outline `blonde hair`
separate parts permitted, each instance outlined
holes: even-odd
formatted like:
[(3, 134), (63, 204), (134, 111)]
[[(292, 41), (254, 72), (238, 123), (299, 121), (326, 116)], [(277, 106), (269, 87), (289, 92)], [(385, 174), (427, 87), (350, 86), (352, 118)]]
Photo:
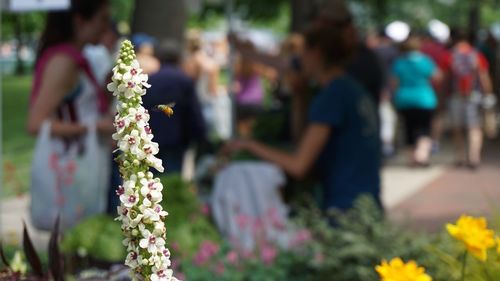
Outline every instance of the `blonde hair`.
[(400, 48), (401, 51), (405, 53), (409, 52), (416, 51), (420, 50), (421, 46), (421, 43), (420, 38), (419, 38), (415, 36), (410, 36), (410, 37), (405, 40), (405, 41), (401, 43)]
[(200, 31), (196, 29), (192, 29), (188, 31), (186, 36), (187, 46), (188, 51), (192, 53), (196, 52), (200, 50), (202, 46), (202, 35)]

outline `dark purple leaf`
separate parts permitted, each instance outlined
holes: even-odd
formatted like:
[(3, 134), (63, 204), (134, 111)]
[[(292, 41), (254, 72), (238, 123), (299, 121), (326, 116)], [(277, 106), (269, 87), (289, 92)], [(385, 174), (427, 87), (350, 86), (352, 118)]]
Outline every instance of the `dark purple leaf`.
[(0, 258), (4, 265), (8, 268), (10, 268), (10, 265), (6, 257), (3, 249), (3, 245), (1, 241), (0, 243)]
[(27, 229), (25, 222), (23, 220), (23, 227), (24, 225), (23, 234), (23, 246), (26, 257), (26, 258), (32, 269), (34, 275), (38, 277), (43, 277), (43, 272), (41, 263), (39, 258), (34, 248), (33, 244), (29, 235)]
[(58, 244), (59, 233), (60, 221), (60, 217), (58, 216), (54, 227), (51, 234), (48, 251), (49, 255), (49, 267), (54, 281), (64, 281), (64, 276), (62, 262)]

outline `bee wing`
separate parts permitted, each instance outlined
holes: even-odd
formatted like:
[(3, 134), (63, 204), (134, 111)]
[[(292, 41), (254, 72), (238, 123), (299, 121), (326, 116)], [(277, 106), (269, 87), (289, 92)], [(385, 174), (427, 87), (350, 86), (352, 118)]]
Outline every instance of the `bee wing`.
[(174, 102), (167, 104), (166, 106), (171, 108), (175, 108), (173, 107), (177, 104)]
[(158, 112), (162, 111), (161, 107), (164, 105), (157, 105), (153, 107), (152, 110), (156, 112)]

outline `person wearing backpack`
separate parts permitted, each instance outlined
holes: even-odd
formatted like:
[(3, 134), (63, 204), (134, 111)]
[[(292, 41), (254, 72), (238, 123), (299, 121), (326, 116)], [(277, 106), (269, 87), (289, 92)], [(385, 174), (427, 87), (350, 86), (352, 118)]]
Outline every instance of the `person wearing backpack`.
[(455, 30), (451, 33), (454, 44), (449, 55), (445, 57), (443, 62), (449, 81), (449, 107), (451, 124), (453, 132), (453, 139), (455, 155), (455, 164), (457, 167), (466, 166), (473, 170), (477, 169), (481, 161), (481, 152), (483, 143), (483, 139), (481, 111), (485, 101), (489, 101), (494, 96), (492, 93), (492, 84), (488, 70), (489, 66), (485, 57), (469, 43), (467, 34), (459, 30)]

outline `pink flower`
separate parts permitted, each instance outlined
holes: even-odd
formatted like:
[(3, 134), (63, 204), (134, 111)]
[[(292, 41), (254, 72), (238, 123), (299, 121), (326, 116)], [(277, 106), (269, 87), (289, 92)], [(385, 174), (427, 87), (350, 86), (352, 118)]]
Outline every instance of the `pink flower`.
[(317, 252), (314, 257), (314, 262), (317, 264), (322, 264), (324, 260), (324, 257), (322, 253), (318, 252)]
[(256, 218), (253, 223), (252, 226), (252, 231), (253, 235), (257, 235), (263, 231), (264, 229), (264, 223), (262, 219), (260, 218)]
[(194, 257), (194, 263), (198, 266), (204, 265), (209, 259), (218, 253), (220, 248), (219, 245), (211, 241), (204, 241), (200, 247), (199, 251), (198, 251)]
[(254, 257), (254, 253), (252, 251), (248, 250), (243, 250), (242, 254), (242, 258), (246, 260), (251, 259)]
[[(180, 263), (179, 259), (175, 259), (175, 258), (171, 260), (171, 269), (175, 271), (179, 268)], [(177, 277), (179, 278), (178, 275)]]
[(210, 214), (210, 209), (209, 205), (205, 203), (206, 204), (202, 204), (201, 207), (201, 211), (204, 216), (209, 216)]
[(180, 249), (180, 248), (177, 242), (172, 242), (170, 245), (171, 249), (173, 249), (175, 251), (179, 251)]
[(285, 230), (286, 227), (284, 222), (282, 218), (278, 215), (278, 212), (276, 208), (269, 208), (267, 212), (272, 225), (272, 226), (278, 230)]
[(264, 244), (260, 252), (261, 258), (264, 263), (265, 264), (269, 266), (273, 264), (275, 259), (276, 258), (278, 253), (276, 248), (270, 245), (266, 244)]
[(225, 271), (225, 267), (223, 262), (219, 261), (216, 266), (215, 269), (216, 274), (220, 276), (221, 275), (223, 275)]
[(180, 272), (176, 272), (176, 276), (178, 280), (186, 280), (186, 278), (185, 274)]
[(245, 228), (250, 224), (251, 220), (251, 218), (250, 217), (243, 214), (238, 214), (236, 218), (236, 222), (240, 228), (244, 229)]
[(294, 234), (290, 242), (290, 247), (293, 248), (304, 246), (305, 244), (311, 240), (312, 236), (309, 230), (305, 229), (301, 229)]
[(236, 251), (232, 250), (226, 255), (226, 260), (232, 265), (236, 265), (238, 263), (239, 259), (238, 253)]

